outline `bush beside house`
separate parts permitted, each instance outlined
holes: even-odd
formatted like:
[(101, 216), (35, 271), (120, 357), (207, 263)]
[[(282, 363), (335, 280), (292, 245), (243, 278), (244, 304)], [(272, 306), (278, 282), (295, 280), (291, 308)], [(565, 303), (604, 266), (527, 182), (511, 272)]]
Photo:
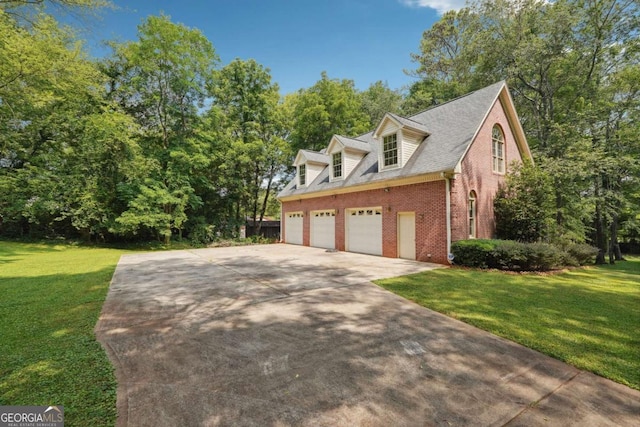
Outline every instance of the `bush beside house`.
[(592, 263), (598, 249), (585, 244), (572, 244), (563, 249), (547, 243), (526, 243), (508, 240), (473, 239), (458, 241), (452, 244), (452, 252), (454, 256), (454, 264), (462, 266), (481, 268), (492, 268), (511, 271), (546, 271), (565, 266), (578, 266)]

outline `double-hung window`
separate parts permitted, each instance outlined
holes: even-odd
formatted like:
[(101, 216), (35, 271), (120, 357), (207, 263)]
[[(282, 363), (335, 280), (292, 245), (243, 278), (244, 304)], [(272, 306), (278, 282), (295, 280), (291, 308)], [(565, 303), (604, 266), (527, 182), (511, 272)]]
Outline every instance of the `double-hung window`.
[(306, 164), (302, 164), (298, 166), (298, 175), (300, 187), (306, 185)]
[(333, 176), (334, 180), (342, 177), (342, 154), (341, 152), (337, 152), (332, 155)]
[(398, 163), (398, 155), (397, 134), (396, 133), (383, 137), (383, 163), (384, 167), (396, 166)]

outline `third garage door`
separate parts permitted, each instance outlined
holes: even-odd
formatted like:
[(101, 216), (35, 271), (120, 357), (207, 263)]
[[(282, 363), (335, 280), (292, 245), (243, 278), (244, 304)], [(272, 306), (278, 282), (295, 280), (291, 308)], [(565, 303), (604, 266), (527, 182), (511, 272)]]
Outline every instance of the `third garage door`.
[(346, 223), (347, 236), (346, 251), (377, 255), (382, 255), (382, 208), (373, 208), (351, 209), (346, 212), (347, 216)]
[(335, 249), (335, 210), (325, 210), (321, 211), (312, 211), (310, 221), (310, 246), (315, 247), (331, 249)]

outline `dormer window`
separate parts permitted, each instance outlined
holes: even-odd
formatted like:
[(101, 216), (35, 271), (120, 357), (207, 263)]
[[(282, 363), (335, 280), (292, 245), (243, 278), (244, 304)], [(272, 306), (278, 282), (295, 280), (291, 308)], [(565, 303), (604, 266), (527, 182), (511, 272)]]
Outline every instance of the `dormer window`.
[(337, 179), (342, 177), (342, 152), (337, 152), (332, 155), (332, 162), (333, 178)]
[(332, 138), (326, 151), (329, 161), (330, 167), (328, 173), (330, 182), (335, 182), (348, 179), (349, 175), (354, 169), (371, 150), (369, 144), (364, 141), (338, 135), (334, 135)]
[(305, 186), (306, 184), (306, 164), (302, 164), (298, 166), (298, 174), (299, 182), (300, 186)]
[(384, 167), (389, 167), (398, 165), (398, 154), (397, 133), (383, 137), (383, 155)]
[(312, 186), (317, 177), (330, 165), (331, 157), (321, 152), (316, 152), (302, 149), (298, 153), (292, 165), (296, 167), (297, 175), (296, 180), (298, 187), (305, 187)]
[(425, 125), (416, 121), (387, 112), (373, 134), (373, 138), (377, 140), (378, 148), (378, 159), (379, 171), (399, 168), (403, 168), (421, 144), (429, 135)]

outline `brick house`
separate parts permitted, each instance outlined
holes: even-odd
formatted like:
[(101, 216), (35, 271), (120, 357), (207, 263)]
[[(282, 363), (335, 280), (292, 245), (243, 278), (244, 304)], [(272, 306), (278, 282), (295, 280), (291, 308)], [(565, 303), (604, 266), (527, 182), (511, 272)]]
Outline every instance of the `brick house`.
[(507, 164), (532, 157), (505, 81), (500, 82), (409, 117), (387, 113), (374, 131), (352, 138), (336, 135), (329, 141), (326, 149), (319, 152), (300, 150), (295, 159), (296, 177), (277, 195), (282, 207), (281, 226), (283, 241), (287, 243), (447, 264), (452, 241), (472, 238), (492, 238), (495, 233), (493, 200), (499, 186), (504, 180)]

